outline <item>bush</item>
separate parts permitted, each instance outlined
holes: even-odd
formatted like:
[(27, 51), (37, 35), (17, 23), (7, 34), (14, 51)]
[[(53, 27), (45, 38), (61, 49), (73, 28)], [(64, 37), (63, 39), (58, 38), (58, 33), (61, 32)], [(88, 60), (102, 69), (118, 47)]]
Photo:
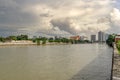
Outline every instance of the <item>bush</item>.
[(120, 41), (118, 41), (116, 45), (117, 48), (120, 54)]

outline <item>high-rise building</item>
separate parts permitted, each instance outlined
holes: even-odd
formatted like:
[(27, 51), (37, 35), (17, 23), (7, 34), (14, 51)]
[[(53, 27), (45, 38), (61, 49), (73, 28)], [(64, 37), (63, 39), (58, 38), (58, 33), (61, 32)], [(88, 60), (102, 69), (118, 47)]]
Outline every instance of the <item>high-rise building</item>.
[(98, 41), (101, 42), (102, 40), (102, 32), (100, 32), (102, 31), (98, 32)]
[(96, 40), (96, 35), (91, 35), (91, 42), (95, 42)]
[(98, 34), (98, 41), (101, 42), (105, 42), (106, 40), (105, 33), (101, 31), (99, 31)]

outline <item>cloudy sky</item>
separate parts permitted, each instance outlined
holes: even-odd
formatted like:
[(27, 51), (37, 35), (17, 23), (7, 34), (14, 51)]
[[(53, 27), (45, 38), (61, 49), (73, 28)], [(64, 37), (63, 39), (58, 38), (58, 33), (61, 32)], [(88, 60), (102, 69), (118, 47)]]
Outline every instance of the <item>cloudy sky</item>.
[(45, 36), (49, 35), (49, 36), (53, 35), (57, 35), (62, 36), (62, 35), (66, 36), (73, 35), (80, 35), (95, 34), (99, 31), (104, 31), (110, 33), (119, 33), (120, 31), (120, 9), (119, 4), (120, 6), (120, 0), (0, 0), (0, 34), (1, 36), (10, 35), (22, 34), (37, 35), (41, 35)]

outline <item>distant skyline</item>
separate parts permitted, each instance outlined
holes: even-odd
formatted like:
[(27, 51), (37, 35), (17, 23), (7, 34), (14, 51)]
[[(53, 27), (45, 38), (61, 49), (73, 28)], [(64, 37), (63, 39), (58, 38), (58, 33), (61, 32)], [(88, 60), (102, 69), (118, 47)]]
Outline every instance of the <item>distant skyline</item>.
[(120, 9), (119, 4), (120, 6), (120, 0), (0, 0), (0, 36), (14, 35), (19, 34), (26, 34), (34, 36), (34, 35), (53, 36), (57, 35), (60, 36), (82, 35), (86, 35), (97, 34), (98, 31), (104, 31), (108, 33), (120, 33)]

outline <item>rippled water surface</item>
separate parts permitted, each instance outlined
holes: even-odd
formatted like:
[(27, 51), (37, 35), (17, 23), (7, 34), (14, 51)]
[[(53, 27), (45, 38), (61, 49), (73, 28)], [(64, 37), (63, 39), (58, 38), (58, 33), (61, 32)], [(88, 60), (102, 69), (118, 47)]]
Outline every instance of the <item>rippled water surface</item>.
[[(104, 44), (79, 44), (75, 45), (56, 45), (38, 46), (17, 46), (9, 47), (11, 46), (5, 47), (0, 47), (0, 80), (106, 80), (110, 76), (111, 60), (112, 53), (112, 49), (107, 46)], [(102, 74), (102, 70), (104, 74), (105, 73), (104, 79), (97, 79), (98, 75), (103, 76)], [(97, 78), (95, 79), (91, 79), (89, 78), (93, 76)]]

